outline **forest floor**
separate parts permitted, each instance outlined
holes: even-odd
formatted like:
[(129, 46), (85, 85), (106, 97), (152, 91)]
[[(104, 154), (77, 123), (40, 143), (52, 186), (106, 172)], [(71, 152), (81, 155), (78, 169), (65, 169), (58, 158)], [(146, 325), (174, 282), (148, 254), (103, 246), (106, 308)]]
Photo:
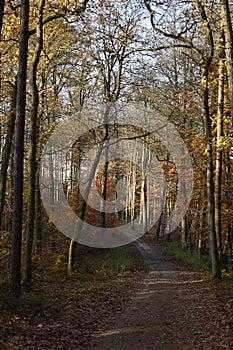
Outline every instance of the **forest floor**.
[(214, 284), (207, 280), (205, 274), (190, 267), (166, 255), (159, 245), (153, 246), (140, 242), (139, 248), (149, 269), (144, 279), (139, 283), (136, 293), (121, 315), (117, 315), (107, 328), (97, 335), (94, 349), (102, 350), (106, 349), (117, 350), (131, 349), (138, 350), (148, 349), (165, 350), (184, 350), (233, 349), (233, 291), (229, 288)]
[(172, 256), (165, 254), (160, 244), (153, 245), (151, 237), (146, 237), (136, 245), (132, 245), (136, 262), (136, 269), (117, 275), (117, 281), (90, 282), (88, 290), (85, 283), (85, 292), (82, 293), (82, 283), (74, 278), (51, 283), (37, 282), (38, 299), (44, 293), (47, 297), (49, 288), (49, 299), (42, 305), (31, 300), (27, 295), (23, 295), (15, 306), (10, 300), (7, 301), (14, 311), (11, 316), (2, 309), (0, 316), (0, 349), (14, 350), (19, 349), (32, 350), (37, 349), (105, 350), (129, 349), (136, 350), (151, 349), (166, 350), (233, 349), (233, 289), (228, 283), (214, 284), (206, 274), (176, 260)]

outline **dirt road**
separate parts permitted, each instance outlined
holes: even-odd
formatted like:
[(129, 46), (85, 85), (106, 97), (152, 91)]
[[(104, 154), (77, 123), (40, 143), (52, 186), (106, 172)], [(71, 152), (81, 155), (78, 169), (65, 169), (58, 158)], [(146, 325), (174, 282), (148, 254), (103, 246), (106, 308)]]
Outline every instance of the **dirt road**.
[[(137, 293), (132, 301), (125, 309), (123, 313), (115, 317), (114, 321), (102, 332), (97, 336), (93, 349), (100, 350), (132, 350), (147, 350), (152, 349), (161, 350), (232, 349), (232, 341), (224, 337), (224, 333), (227, 337), (226, 331), (223, 330), (223, 325), (219, 324), (217, 331), (212, 323), (211, 312), (215, 312), (213, 309), (214, 298), (209, 305), (204, 295), (208, 298), (209, 288), (206, 295), (205, 295), (205, 283), (197, 278), (195, 280), (195, 274), (187, 271), (177, 271), (172, 263), (165, 260), (163, 256), (153, 247), (149, 246), (145, 243), (139, 242), (139, 248), (145, 260), (149, 267), (149, 271), (145, 279), (139, 284)], [(219, 337), (216, 344), (213, 332), (221, 332), (221, 326), (223, 331), (223, 338)], [(224, 316), (220, 313), (216, 318)]]
[[(120, 287), (109, 286), (102, 289), (92, 289), (94, 294), (81, 294), (79, 279), (68, 279), (61, 282), (41, 282), (37, 285), (38, 293), (48, 296), (54, 301), (43, 310), (41, 304), (37, 305), (34, 300), (24, 296), (20, 299), (14, 314), (10, 317), (3, 312), (0, 316), (0, 349), (13, 350), (41, 350), (45, 349), (56, 350), (144, 350), (233, 350), (233, 293), (232, 284), (223, 283), (216, 285), (206, 279), (201, 271), (196, 271), (166, 255), (160, 245), (153, 246), (151, 238), (147, 236), (142, 239), (147, 240), (147, 244), (140, 241), (138, 246), (149, 269), (144, 269), (144, 261), (133, 245), (132, 250), (136, 253), (135, 266), (136, 271), (128, 271), (126, 275), (122, 275), (122, 281), (128, 281)], [(35, 311), (27, 316), (26, 312), (29, 308)], [(21, 314), (19, 307), (23, 310)]]

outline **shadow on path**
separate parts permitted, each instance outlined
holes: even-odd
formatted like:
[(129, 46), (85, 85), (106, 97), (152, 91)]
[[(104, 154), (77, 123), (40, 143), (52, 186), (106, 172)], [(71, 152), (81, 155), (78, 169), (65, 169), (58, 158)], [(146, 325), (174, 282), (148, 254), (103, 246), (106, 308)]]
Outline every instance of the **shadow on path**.
[(106, 330), (98, 335), (95, 348), (101, 350), (107, 349), (118, 350), (131, 349), (135, 350), (150, 349), (179, 350), (190, 349), (189, 339), (188, 335), (191, 331), (191, 328), (184, 324), (182, 319), (184, 304), (179, 292), (179, 276), (172, 264), (167, 261), (156, 251), (156, 247), (151, 247), (139, 240), (137, 244), (139, 250), (143, 256), (145, 261), (149, 268), (149, 271), (146, 277), (140, 284), (138, 290), (131, 304), (126, 307), (125, 311), (116, 318), (112, 325)]

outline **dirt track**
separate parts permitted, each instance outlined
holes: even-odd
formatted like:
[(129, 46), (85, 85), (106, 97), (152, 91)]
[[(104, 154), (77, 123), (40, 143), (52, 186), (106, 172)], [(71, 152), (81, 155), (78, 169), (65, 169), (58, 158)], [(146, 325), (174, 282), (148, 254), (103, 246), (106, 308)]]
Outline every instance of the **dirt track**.
[[(171, 262), (165, 260), (164, 256), (159, 253), (156, 248), (140, 242), (139, 248), (146, 262), (149, 266), (149, 271), (145, 279), (139, 284), (137, 293), (129, 305), (127, 305), (123, 313), (116, 316), (113, 322), (102, 332), (97, 336), (93, 349), (100, 350), (122, 350), (126, 349), (139, 350), (147, 350), (152, 349), (161, 350), (232, 349), (232, 339), (227, 338), (229, 331), (223, 328), (223, 325), (218, 323), (218, 329), (214, 328), (213, 322), (217, 323), (217, 320), (212, 320), (211, 313), (213, 312), (214, 298), (208, 301), (208, 295), (212, 290), (204, 282), (197, 278), (194, 272), (177, 270)], [(217, 317), (221, 318), (224, 314), (219, 313)], [(223, 332), (221, 338), (221, 327)], [(217, 338), (217, 342), (213, 340)]]

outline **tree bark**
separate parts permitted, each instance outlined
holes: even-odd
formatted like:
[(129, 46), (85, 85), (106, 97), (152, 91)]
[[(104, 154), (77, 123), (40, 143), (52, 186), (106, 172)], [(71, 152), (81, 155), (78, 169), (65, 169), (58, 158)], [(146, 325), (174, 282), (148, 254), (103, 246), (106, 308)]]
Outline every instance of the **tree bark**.
[(220, 266), (217, 244), (215, 225), (215, 220), (214, 197), (214, 180), (213, 161), (212, 152), (213, 154), (212, 145), (212, 137), (211, 122), (209, 113), (208, 96), (208, 79), (207, 73), (203, 73), (203, 78), (204, 83), (203, 90), (203, 112), (205, 128), (206, 146), (206, 163), (207, 171), (206, 169), (207, 192), (207, 197), (208, 205), (207, 203), (208, 224), (209, 238), (211, 259), (212, 267), (212, 271), (213, 279), (217, 279), (221, 277), (221, 273)]
[[(81, 201), (81, 205), (79, 211), (79, 217), (80, 219), (74, 233), (73, 238), (70, 243), (68, 261), (67, 274), (70, 275), (73, 271), (74, 260), (77, 243), (77, 241), (79, 233), (82, 229), (82, 222), (84, 221), (87, 204), (87, 200), (89, 195), (92, 183), (95, 176), (96, 169), (97, 169), (104, 146), (104, 143), (108, 134), (109, 133), (106, 133), (103, 139), (101, 143), (100, 141), (99, 147), (96, 154), (95, 159), (92, 166), (86, 187), (84, 193), (84, 197)], [(108, 119), (109, 112), (109, 108), (107, 106), (105, 113), (103, 124), (107, 123)]]
[[(108, 165), (109, 163), (107, 159), (108, 159), (108, 146), (105, 144), (106, 147), (103, 150), (103, 154), (105, 158), (105, 163), (103, 168), (103, 172), (101, 182), (101, 191), (100, 210), (100, 226), (103, 228), (107, 227), (106, 226), (105, 204), (105, 202), (107, 198), (107, 191), (108, 171)], [(105, 139), (109, 138), (108, 137), (108, 124), (106, 124), (105, 127)]]
[(29, 13), (29, 0), (21, 0), (20, 25), (19, 51), (18, 64), (17, 88), (16, 109), (15, 136), (14, 149), (14, 163), (13, 167), (14, 171), (13, 180), (13, 201), (11, 249), (10, 254), (10, 267), (9, 290), (11, 296), (19, 296), (21, 293), (21, 255), (22, 225), (23, 203), (23, 182), (24, 178), (23, 174), (24, 152), (24, 139), (26, 92), (27, 64), (28, 48), (28, 35)]
[(35, 216), (36, 230), (36, 252), (39, 253), (42, 249), (42, 221), (41, 202), (40, 189), (39, 180), (40, 176), (39, 169), (37, 166), (36, 180), (35, 207), (35, 212), (36, 218)]
[[(221, 139), (223, 135), (222, 119), (224, 112), (224, 61), (225, 63), (224, 56), (224, 52), (221, 52), (225, 49), (221, 47), (220, 50), (219, 70), (218, 85), (218, 99), (217, 120), (217, 124), (216, 147), (216, 157), (215, 180), (215, 222), (217, 242), (218, 250), (221, 263), (222, 251), (222, 244), (221, 221), (221, 195), (222, 173), (222, 158)], [(222, 30), (220, 42), (224, 46), (224, 34)]]
[(203, 25), (206, 31), (206, 37), (208, 41), (209, 51), (203, 59), (202, 62), (202, 111), (204, 122), (205, 129), (206, 155), (206, 168), (207, 196), (207, 204), (208, 224), (209, 238), (211, 259), (212, 271), (212, 275), (213, 279), (221, 279), (221, 273), (220, 264), (217, 246), (215, 223), (214, 195), (214, 182), (213, 159), (213, 142), (211, 121), (209, 107), (209, 70), (213, 59), (214, 51), (214, 46), (213, 33), (206, 15), (205, 8), (202, 2), (198, 0), (197, 3), (202, 19)]
[(68, 265), (67, 271), (68, 277), (73, 272), (74, 262), (75, 255), (78, 237), (79, 234), (82, 229), (82, 222), (84, 221), (87, 205), (87, 201), (90, 191), (92, 182), (94, 178), (96, 169), (97, 169), (103, 149), (103, 142), (101, 142), (94, 161), (87, 184), (85, 190), (84, 194), (84, 198), (81, 199), (81, 205), (79, 211), (79, 219), (76, 229), (75, 227), (74, 237), (71, 239), (70, 244), (69, 250)]
[(37, 25), (37, 42), (32, 62), (30, 76), (30, 85), (32, 93), (32, 103), (30, 115), (30, 149), (29, 160), (28, 183), (28, 199), (27, 214), (26, 231), (25, 233), (26, 239), (24, 261), (24, 284), (30, 287), (31, 283), (32, 274), (31, 267), (31, 260), (33, 240), (34, 232), (35, 210), (36, 173), (37, 167), (37, 162), (36, 158), (37, 150), (37, 130), (39, 98), (39, 94), (37, 84), (37, 70), (39, 62), (40, 56), (43, 46), (43, 13), (45, 2), (45, 0), (41, 0), (39, 7), (39, 15)]
[(221, 16), (224, 30), (225, 42), (225, 47), (226, 63), (228, 82), (228, 87), (230, 104), (231, 112), (231, 116), (232, 126), (233, 124), (233, 38), (232, 25), (230, 13), (229, 2), (228, 0), (220, 0), (221, 10)]
[(0, 231), (2, 227), (2, 219), (5, 202), (6, 183), (7, 181), (7, 173), (11, 151), (15, 123), (16, 113), (16, 90), (17, 90), (16, 86), (17, 82), (12, 88), (12, 97), (11, 102), (10, 113), (8, 121), (6, 137), (4, 146), (2, 150), (2, 160), (0, 174)]
[(1, 39), (2, 27), (3, 23), (4, 11), (5, 4), (5, 0), (1, 0), (0, 5), (0, 41)]
[[(227, 234), (225, 240), (223, 249), (223, 253), (226, 253), (228, 256), (229, 266), (231, 272), (232, 270), (232, 259), (233, 255), (232, 236), (232, 222), (231, 217), (232, 205), (232, 201), (231, 196), (228, 195), (226, 199), (226, 210), (225, 212), (227, 216)], [(232, 176), (232, 164), (230, 148), (228, 148), (226, 153), (225, 156), (224, 169), (226, 180), (226, 187), (227, 189), (232, 188), (233, 179)], [(226, 130), (226, 131), (224, 136), (229, 137), (230, 128), (230, 124)]]

